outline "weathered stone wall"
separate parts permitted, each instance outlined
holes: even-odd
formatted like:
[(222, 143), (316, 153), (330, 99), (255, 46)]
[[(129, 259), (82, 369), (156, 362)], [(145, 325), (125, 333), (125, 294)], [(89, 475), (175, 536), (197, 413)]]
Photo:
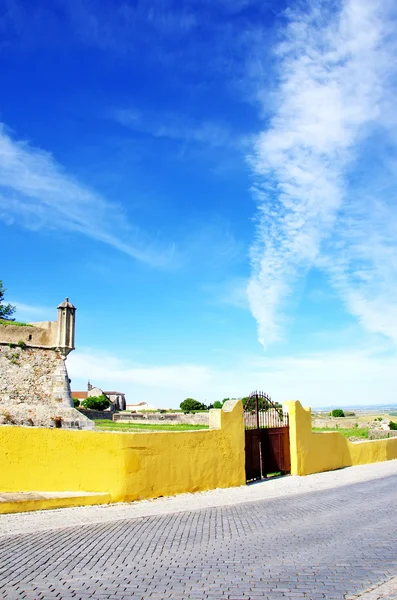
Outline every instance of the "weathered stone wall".
[(28, 346), (42, 346), (50, 348), (56, 346), (57, 330), (58, 325), (56, 321), (49, 321), (23, 326), (19, 326), (11, 324), (0, 324), (0, 342), (18, 344), (18, 342), (22, 342)]
[(340, 427), (341, 429), (350, 428), (354, 428), (358, 422), (358, 428), (368, 428), (368, 422), (361, 422), (356, 419), (344, 418), (328, 417), (326, 418), (314, 418), (312, 421), (312, 426), (315, 428), (336, 428)]
[(121, 413), (114, 413), (113, 418), (114, 421), (123, 422), (132, 422), (152, 424), (171, 422), (177, 424), (192, 424), (209, 425), (209, 412), (192, 414), (176, 413), (135, 413), (119, 412)]
[(70, 391), (69, 381), (65, 362), (60, 352), (50, 349), (17, 346), (0, 342), (0, 424), (11, 424), (56, 427), (93, 427), (91, 421), (74, 409)]
[[(6, 403), (52, 405), (54, 400), (54, 374), (63, 362), (62, 356), (57, 352), (50, 350), (14, 347), (0, 345), (0, 405)], [(58, 401), (62, 402), (62, 398)]]
[(368, 432), (368, 439), (373, 440), (386, 439), (394, 437), (397, 437), (397, 431), (395, 430), (373, 430)]
[(79, 407), (76, 409), (82, 414), (88, 418), (92, 420), (102, 420), (106, 419), (108, 420), (112, 420), (114, 412), (106, 411), (101, 411), (86, 409)]

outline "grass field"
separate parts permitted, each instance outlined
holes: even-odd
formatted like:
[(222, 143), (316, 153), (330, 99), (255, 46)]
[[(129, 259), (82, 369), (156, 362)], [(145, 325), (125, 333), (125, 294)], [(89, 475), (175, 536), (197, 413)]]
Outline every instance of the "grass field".
[(177, 424), (164, 424), (128, 423), (120, 423), (105, 419), (103, 420), (95, 420), (96, 430), (109, 431), (130, 432), (137, 431), (185, 431), (204, 430), (210, 428), (205, 425)]
[(30, 326), (29, 324), (22, 322), (12, 321), (1, 319), (0, 320), (0, 325), (4, 325), (23, 326)]
[(341, 428), (330, 427), (326, 428), (313, 428), (312, 431), (315, 432), (329, 432), (336, 431), (340, 433), (347, 438), (353, 437), (362, 438), (368, 438), (368, 428), (355, 428), (357, 427), (349, 428)]

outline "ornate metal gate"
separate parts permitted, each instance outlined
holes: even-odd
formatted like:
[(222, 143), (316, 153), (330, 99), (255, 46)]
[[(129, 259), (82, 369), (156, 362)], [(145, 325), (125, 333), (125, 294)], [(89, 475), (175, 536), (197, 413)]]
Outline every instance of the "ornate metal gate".
[(288, 414), (283, 412), (281, 406), (273, 402), (270, 397), (262, 392), (255, 391), (249, 397), (244, 409), (246, 477), (248, 481), (259, 479), (275, 473), (285, 474), (290, 472), (290, 454), (289, 433)]

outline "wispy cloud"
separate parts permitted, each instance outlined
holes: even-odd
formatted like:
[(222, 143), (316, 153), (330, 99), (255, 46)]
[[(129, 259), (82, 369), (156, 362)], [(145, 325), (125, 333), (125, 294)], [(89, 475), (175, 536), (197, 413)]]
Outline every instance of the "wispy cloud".
[(184, 6), (170, 2), (151, 3), (150, 5), (143, 1), (137, 1), (133, 3), (122, 0), (114, 0), (111, 5), (107, 5), (100, 1), (84, 2), (77, 0), (68, 0), (62, 3), (76, 33), (85, 43), (105, 49), (121, 52), (136, 51), (148, 35), (188, 35), (197, 25), (197, 17), (188, 5)]
[(17, 223), (33, 230), (44, 229), (78, 233), (104, 243), (140, 261), (157, 266), (164, 266), (172, 262), (173, 248), (166, 249), (147, 241), (145, 234), (129, 222), (121, 207), (117, 203), (108, 200), (78, 181), (63, 170), (51, 155), (25, 142), (16, 141), (4, 127), (0, 125), (0, 218), (8, 224)]
[[(389, 173), (383, 168), (384, 183), (392, 181), (387, 190), (382, 190), (372, 181), (366, 181), (366, 176), (361, 183), (349, 189), (349, 200), (339, 220), (340, 228), (326, 246), (327, 253), (321, 257), (322, 266), (327, 270), (334, 285), (342, 297), (347, 308), (358, 320), (366, 330), (387, 336), (397, 343), (397, 210), (396, 201), (397, 193), (396, 178), (397, 172)], [(387, 140), (387, 131), (383, 132)]]
[(215, 148), (234, 145), (234, 147), (240, 143), (232, 133), (226, 124), (207, 120), (200, 122), (177, 113), (149, 111), (142, 111), (138, 109), (120, 109), (113, 110), (110, 116), (120, 124), (137, 132), (145, 133), (157, 138), (163, 138), (188, 143), (203, 144), (209, 147)]
[(41, 320), (55, 320), (56, 316), (56, 310), (54, 307), (36, 306), (30, 305), (16, 301), (10, 300), (10, 304), (16, 308), (16, 318), (20, 320), (30, 321)]
[(218, 304), (229, 306), (240, 309), (249, 310), (249, 306), (247, 294), (247, 278), (243, 277), (234, 277), (227, 280), (221, 281), (203, 286), (203, 290), (212, 297), (213, 301)]
[[(387, 306), (377, 300), (376, 288), (380, 281), (384, 301), (389, 284), (396, 280), (395, 261), (390, 260), (396, 237), (384, 234), (381, 224), (387, 223), (394, 211), (390, 206), (386, 211), (383, 198), (376, 198), (378, 223), (375, 233), (371, 228), (371, 205), (365, 206), (361, 197), (352, 202), (349, 193), (347, 176), (365, 143), (376, 127), (384, 127), (382, 108), (395, 58), (388, 36), (394, 26), (388, 0), (345, 0), (335, 13), (335, 3), (323, 1), (315, 3), (305, 2), (298, 10), (286, 13), (288, 23), (275, 55), (279, 67), (278, 108), (265, 131), (259, 135), (250, 161), (256, 178), (254, 191), (259, 207), (256, 241), (252, 248), (252, 275), (248, 290), (252, 312), (257, 321), (260, 341), (265, 345), (278, 339), (282, 333), (284, 315), (297, 283), (314, 263), (328, 265), (334, 281), (352, 313), (360, 317), (363, 324), (374, 331), (395, 335), (397, 342), (396, 325), (390, 332), (392, 318), (396, 324), (396, 283)], [(331, 234), (337, 242), (327, 246), (323, 244)], [(361, 270), (363, 260), (371, 262), (371, 267)], [(387, 309), (382, 317), (374, 316), (382, 307)], [(323, 251), (333, 253), (325, 258)]]

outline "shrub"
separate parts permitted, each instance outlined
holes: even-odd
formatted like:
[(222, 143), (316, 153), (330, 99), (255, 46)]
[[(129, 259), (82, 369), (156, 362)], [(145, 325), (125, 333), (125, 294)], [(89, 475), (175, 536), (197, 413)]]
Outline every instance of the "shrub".
[(16, 425), (17, 423), (13, 416), (8, 412), (6, 412), (2, 414), (3, 420), (3, 424), (5, 424)]
[(389, 424), (390, 430), (397, 430), (397, 423), (392, 421), (390, 421)]
[(180, 404), (180, 408), (186, 413), (195, 411), (206, 410), (206, 406), (198, 401), (192, 398), (187, 398)]
[(85, 408), (93, 410), (104, 410), (109, 407), (111, 403), (109, 399), (103, 394), (100, 396), (95, 396), (89, 397), (82, 401), (81, 405)]
[(331, 416), (334, 417), (345, 417), (344, 411), (341, 409), (334, 409), (333, 411), (332, 409)]
[(75, 408), (79, 407), (80, 405), (80, 400), (76, 398), (73, 398), (73, 403)]

